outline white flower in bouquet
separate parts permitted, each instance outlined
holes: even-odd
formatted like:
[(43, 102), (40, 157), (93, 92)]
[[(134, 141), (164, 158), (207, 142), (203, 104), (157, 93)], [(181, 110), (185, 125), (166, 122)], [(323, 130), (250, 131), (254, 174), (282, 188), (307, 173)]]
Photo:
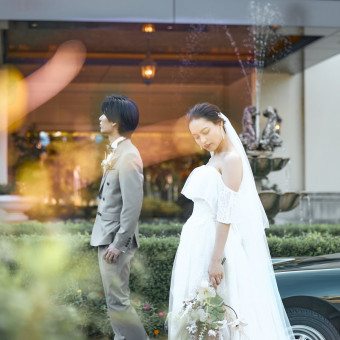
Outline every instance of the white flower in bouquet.
[(209, 317), (209, 313), (207, 313), (203, 310), (205, 309), (199, 309), (198, 312), (199, 316), (199, 320), (202, 322), (206, 322)]
[(197, 326), (194, 322), (194, 324), (192, 324), (189, 326), (187, 326), (187, 329), (190, 334), (195, 334), (197, 331)]
[(209, 298), (212, 298), (216, 296), (216, 292), (213, 286), (209, 285), (209, 283), (207, 280), (203, 280), (197, 289), (197, 300), (199, 301), (203, 301)]
[(248, 324), (241, 319), (237, 318), (227, 324), (230, 330), (231, 335), (236, 338), (236, 334), (238, 334), (240, 340), (244, 334), (243, 331), (244, 327)]
[(236, 319), (232, 321), (233, 322), (228, 323), (228, 325), (234, 328), (238, 328), (242, 327), (241, 328), (245, 326), (246, 325), (248, 325), (245, 322), (240, 319)]
[(244, 321), (239, 319), (234, 309), (224, 303), (222, 297), (217, 294), (213, 286), (206, 280), (202, 280), (196, 291), (196, 295), (193, 299), (184, 301), (182, 309), (178, 316), (183, 328), (182, 329), (187, 331), (189, 336), (193, 339), (203, 340), (207, 337), (217, 338), (220, 340), (229, 339), (231, 333), (235, 338), (240, 339), (243, 334), (243, 327), (247, 325)]

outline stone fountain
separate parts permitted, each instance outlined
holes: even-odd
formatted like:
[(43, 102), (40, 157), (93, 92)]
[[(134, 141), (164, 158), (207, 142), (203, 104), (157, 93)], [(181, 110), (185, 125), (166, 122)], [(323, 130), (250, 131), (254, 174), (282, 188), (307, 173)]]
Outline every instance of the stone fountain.
[(257, 121), (260, 115), (255, 106), (248, 106), (244, 109), (242, 123), (243, 130), (240, 136), (241, 140), (245, 148), (251, 168), (253, 172), (258, 192), (270, 223), (274, 223), (274, 217), (280, 212), (288, 211), (294, 209), (299, 203), (301, 198), (301, 194), (294, 192), (290, 192), (280, 193), (274, 190), (264, 190), (263, 181), (267, 179), (269, 172), (282, 170), (286, 166), (290, 159), (281, 157), (272, 157), (274, 149), (282, 145), (282, 140), (280, 134), (280, 124), (282, 120), (274, 107), (269, 107), (263, 112), (263, 116), (267, 118), (267, 123), (260, 136), (256, 126), (259, 126)]

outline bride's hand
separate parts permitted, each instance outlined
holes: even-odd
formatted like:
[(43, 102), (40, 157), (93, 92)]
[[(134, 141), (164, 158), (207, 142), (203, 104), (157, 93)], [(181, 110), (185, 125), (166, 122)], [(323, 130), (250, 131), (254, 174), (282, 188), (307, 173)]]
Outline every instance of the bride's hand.
[(221, 281), (223, 278), (223, 267), (220, 260), (211, 260), (208, 271), (209, 277), (210, 282), (212, 283), (215, 289), (217, 289), (217, 287), (221, 282)]

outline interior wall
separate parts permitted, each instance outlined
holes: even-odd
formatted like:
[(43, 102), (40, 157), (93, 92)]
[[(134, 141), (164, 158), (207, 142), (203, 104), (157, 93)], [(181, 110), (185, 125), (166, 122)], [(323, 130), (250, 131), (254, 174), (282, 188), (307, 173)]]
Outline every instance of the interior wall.
[[(340, 87), (340, 78), (337, 74), (340, 66), (340, 56), (337, 56), (305, 71), (305, 96), (302, 91), (302, 74), (289, 75), (264, 73), (262, 81), (261, 94), (261, 112), (268, 106), (276, 107), (282, 119), (281, 132), (284, 146), (276, 149), (273, 156), (282, 156), (291, 158), (290, 165), (280, 171), (271, 173), (269, 177), (270, 184), (277, 184), (282, 191), (301, 190), (316, 192), (340, 192), (340, 179), (337, 175), (339, 162), (336, 156), (340, 142), (338, 131), (340, 124), (340, 115), (336, 115), (340, 106), (338, 91)], [(228, 86), (218, 85), (201, 85), (153, 84), (149, 86), (142, 84), (93, 84), (77, 83), (71, 84), (50, 101), (28, 115), (22, 127), (24, 132), (30, 124), (36, 122), (38, 130), (94, 131), (98, 131), (98, 118), (100, 114), (100, 105), (105, 96), (114, 93), (122, 93), (134, 99), (139, 107), (141, 116), (140, 125), (148, 127), (155, 123), (179, 118), (185, 114), (190, 107), (199, 102), (209, 101), (220, 106), (230, 119), (239, 134), (242, 128), (241, 123), (244, 106), (251, 104), (251, 97), (247, 89), (246, 80), (243, 78)], [(302, 103), (305, 97), (305, 133), (306, 155), (306, 174), (303, 173), (303, 150)], [(266, 118), (261, 118), (261, 131), (266, 123)], [(304, 175), (306, 183), (304, 188)]]
[(225, 113), (228, 117), (232, 123), (235, 129), (238, 133), (242, 133), (242, 119), (243, 111), (246, 106), (251, 105), (251, 93), (247, 86), (250, 86), (251, 88), (250, 77), (246, 78), (244, 77), (224, 88), (224, 101)]
[[(58, 130), (67, 131), (98, 131), (98, 121), (101, 103), (106, 96), (115, 93), (121, 93), (131, 98), (137, 103), (140, 113), (140, 127), (153, 131), (160, 128), (160, 123), (172, 120), (175, 125), (176, 120), (184, 116), (189, 109), (198, 102), (210, 102), (219, 106), (228, 117), (239, 134), (242, 130), (242, 113), (245, 106), (250, 104), (251, 99), (247, 87), (246, 81), (242, 79), (228, 86), (221, 85), (159, 84), (153, 84), (149, 86), (142, 84), (104, 84), (72, 83), (56, 96), (39, 108), (28, 114), (20, 129), (23, 134), (34, 122), (38, 130), (54, 131)], [(187, 126), (182, 121), (181, 131), (187, 131)], [(161, 129), (163, 131), (169, 130), (169, 124)], [(157, 127), (152, 126), (157, 123)]]
[(140, 113), (140, 126), (146, 126), (161, 121), (180, 118), (196, 103), (207, 101), (219, 104), (223, 103), (224, 86), (220, 85), (201, 85), (153, 84), (149, 86), (142, 84), (96, 84), (72, 83), (51, 100), (29, 114), (26, 119), (22, 127), (22, 131), (25, 131), (30, 124), (36, 121), (38, 130), (93, 131), (98, 131), (98, 119), (101, 113), (100, 107), (103, 100), (106, 96), (115, 93), (123, 94), (131, 98), (137, 103)]
[(201, 102), (210, 102), (222, 106), (224, 95), (224, 85), (192, 85), (164, 84), (147, 86), (143, 84), (95, 84), (75, 83), (70, 85), (51, 100), (29, 114), (21, 128), (22, 135), (34, 122), (38, 131), (61, 131), (80, 132), (84, 131), (99, 132), (99, 117), (101, 113), (101, 103), (106, 96), (115, 93), (123, 94), (131, 98), (137, 103), (140, 113), (140, 123), (133, 138), (134, 143), (140, 150), (145, 166), (166, 160), (196, 153), (199, 149), (190, 134), (184, 117), (187, 111), (195, 104)]
[[(207, 101), (218, 105), (224, 113), (228, 116), (238, 133), (242, 132), (242, 116), (244, 107), (251, 104), (251, 96), (248, 90), (246, 78), (242, 78), (228, 86), (218, 85), (203, 85), (153, 84), (149, 86), (142, 84), (102, 84), (72, 83), (55, 97), (28, 115), (21, 129), (23, 133), (34, 122), (38, 130), (54, 131), (58, 130), (69, 131), (99, 131), (98, 120), (100, 113), (100, 105), (105, 96), (115, 93), (120, 93), (132, 98), (138, 105), (140, 112), (140, 126), (155, 131), (153, 124), (169, 120), (175, 120), (184, 116), (190, 107), (199, 102)], [(282, 136), (284, 141), (283, 148), (276, 151), (275, 155), (282, 154), (291, 158), (291, 166), (287, 168), (291, 172), (289, 184), (287, 186), (287, 169), (270, 175), (270, 181), (278, 184), (283, 191), (302, 189), (301, 159), (302, 155), (301, 136), (300, 130), (301, 126), (300, 110), (301, 104), (301, 75), (294, 76), (273, 74), (264, 74), (263, 79), (261, 99), (262, 108), (271, 105), (277, 108), (283, 120), (282, 129)], [(182, 126), (182, 131), (186, 131), (186, 126)], [(166, 126), (165, 131), (170, 127)], [(261, 129), (265, 126), (262, 124)]]
[(306, 150), (306, 187), (307, 191), (316, 192), (340, 192), (340, 178), (339, 174), (340, 162), (339, 154), (340, 140), (340, 135), (339, 131), (340, 125), (340, 98), (339, 94), (340, 88), (340, 54), (310, 68), (305, 71), (305, 126), (306, 132), (305, 136)]

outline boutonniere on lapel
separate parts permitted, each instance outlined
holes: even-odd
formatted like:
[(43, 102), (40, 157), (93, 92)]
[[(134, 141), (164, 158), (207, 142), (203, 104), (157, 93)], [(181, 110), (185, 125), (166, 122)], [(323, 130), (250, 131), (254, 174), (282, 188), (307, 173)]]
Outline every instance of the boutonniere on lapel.
[(106, 157), (106, 151), (105, 153), (105, 157), (101, 164), (102, 168), (103, 166), (104, 172), (105, 172), (109, 170), (112, 170), (118, 158), (117, 155), (114, 154), (114, 149), (110, 146), (112, 145), (107, 145), (107, 148), (109, 151), (108, 155)]

